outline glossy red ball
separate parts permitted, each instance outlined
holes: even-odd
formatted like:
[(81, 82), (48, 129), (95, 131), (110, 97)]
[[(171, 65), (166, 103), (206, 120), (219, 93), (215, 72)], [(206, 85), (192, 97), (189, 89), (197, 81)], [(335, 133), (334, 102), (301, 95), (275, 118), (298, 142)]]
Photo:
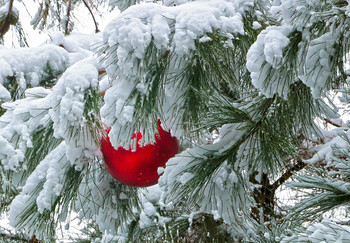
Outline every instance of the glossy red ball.
[(164, 131), (158, 121), (158, 134), (155, 135), (156, 143), (147, 145), (141, 147), (138, 143), (142, 137), (142, 133), (135, 133), (133, 138), (137, 137), (137, 145), (136, 150), (132, 151), (120, 147), (116, 150), (111, 144), (108, 136), (109, 130), (107, 132), (107, 138), (102, 138), (101, 144), (101, 148), (104, 158), (105, 165), (110, 174), (118, 181), (126, 185), (136, 187), (145, 187), (157, 184), (160, 176), (158, 173), (158, 167), (165, 167), (166, 162), (173, 157), (179, 152), (179, 146), (176, 137), (171, 136), (170, 132)]

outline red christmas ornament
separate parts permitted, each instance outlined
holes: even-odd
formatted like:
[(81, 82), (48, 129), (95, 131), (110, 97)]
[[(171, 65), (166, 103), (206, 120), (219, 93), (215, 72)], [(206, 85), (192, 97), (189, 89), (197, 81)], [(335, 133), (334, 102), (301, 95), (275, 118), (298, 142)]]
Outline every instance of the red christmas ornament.
[(107, 129), (107, 138), (102, 138), (101, 145), (101, 149), (103, 154), (106, 167), (110, 174), (118, 181), (126, 185), (136, 187), (145, 187), (157, 184), (160, 176), (158, 173), (158, 167), (165, 167), (165, 163), (179, 152), (179, 146), (176, 137), (171, 136), (170, 132), (164, 131), (161, 126), (158, 120), (158, 134), (155, 134), (155, 143), (140, 147), (139, 142), (142, 137), (142, 133), (135, 133), (133, 138), (137, 137), (137, 145), (135, 151), (127, 150), (122, 147), (115, 149), (110, 142), (108, 135), (109, 131)]

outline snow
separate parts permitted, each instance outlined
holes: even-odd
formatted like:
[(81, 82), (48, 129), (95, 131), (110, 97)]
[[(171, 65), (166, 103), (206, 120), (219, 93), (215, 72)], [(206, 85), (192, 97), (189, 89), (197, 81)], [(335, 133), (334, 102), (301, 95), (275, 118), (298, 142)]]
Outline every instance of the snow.
[[(183, 96), (188, 89), (188, 83), (172, 78), (182, 71), (199, 43), (211, 44), (213, 34), (224, 38), (227, 45), (238, 36), (245, 35), (243, 19), (246, 10), (255, 5), (257, 1), (231, 0), (200, 0), (196, 1), (178, 0), (167, 0), (166, 6), (150, 3), (137, 5), (126, 10), (110, 23), (103, 35), (92, 36), (73, 34), (67, 37), (59, 33), (52, 34), (50, 43), (34, 48), (21, 48), (17, 50), (0, 48), (0, 101), (10, 101), (12, 97), (6, 88), (11, 77), (15, 76), (22, 91), (26, 90), (23, 99), (3, 104), (7, 111), (0, 119), (0, 159), (4, 169), (19, 172), (23, 171), (26, 151), (33, 146), (32, 136), (38, 128), (53, 123), (54, 137), (63, 141), (41, 161), (23, 186), (22, 190), (12, 203), (10, 209), (10, 221), (13, 226), (18, 224), (22, 212), (33, 202), (38, 208), (37, 216), (50, 209), (62, 192), (63, 180), (67, 168), (73, 167), (82, 173), (85, 181), (79, 186), (78, 199), (74, 205), (74, 210), (80, 213), (80, 217), (94, 219), (103, 233), (103, 238), (99, 242), (126, 241), (127, 226), (133, 218), (124, 219), (120, 212), (124, 205), (130, 205), (139, 197), (141, 210), (135, 208), (126, 208), (140, 218), (138, 226), (142, 229), (154, 226), (163, 227), (169, 219), (161, 215), (161, 210), (174, 209), (175, 199), (201, 175), (194, 174), (195, 169), (212, 162), (208, 156), (219, 157), (238, 146), (234, 165), (229, 159), (224, 159), (205, 180), (204, 186), (189, 193), (184, 199), (192, 199), (198, 192), (202, 197), (195, 205), (197, 211), (182, 215), (191, 222), (196, 214), (205, 213), (212, 214), (216, 220), (223, 219), (227, 227), (236, 227), (244, 237), (251, 233), (255, 226), (243, 212), (249, 212), (254, 205), (250, 194), (249, 174), (253, 162), (260, 160), (258, 152), (247, 160), (246, 144), (240, 142), (249, 132), (247, 124), (227, 124), (221, 127), (218, 139), (213, 143), (187, 149), (168, 161), (166, 168), (158, 168), (158, 173), (162, 174), (158, 185), (145, 189), (139, 189), (135, 195), (132, 190), (119, 184), (101, 168), (99, 145), (94, 139), (94, 132), (99, 133), (88, 126), (86, 96), (91, 91), (105, 93), (101, 115), (106, 126), (111, 126), (110, 139), (115, 147), (132, 145), (131, 136), (135, 131), (136, 118), (145, 119), (145, 125), (138, 128), (148, 130), (143, 142), (148, 143), (154, 141), (154, 128), (149, 128), (152, 118), (135, 117), (136, 99), (128, 99), (134, 90), (144, 96), (148, 96), (149, 86), (146, 77), (152, 65), (171, 53), (169, 71), (164, 78), (173, 82), (162, 83), (166, 95), (154, 108), (163, 119), (162, 126), (180, 138), (185, 134), (178, 122), (183, 115)], [(301, 20), (310, 20), (306, 25), (315, 21), (315, 17), (309, 19), (303, 12), (306, 8), (319, 7), (318, 1), (303, 1), (275, 0), (272, 10), (282, 21), (282, 26), (271, 26), (262, 31), (248, 52), (247, 65), (254, 87), (268, 98), (277, 94), (286, 99), (289, 90), (288, 86), (297, 80), (293, 80), (285, 85), (280, 85), (279, 69), (284, 68), (284, 51), (289, 45), (292, 31), (304, 28), (300, 21), (293, 22), (292, 9), (302, 16)], [(322, 97), (328, 86), (328, 80), (331, 76), (334, 48), (339, 32), (325, 33), (311, 41), (303, 65), (299, 67), (297, 77), (311, 89), (314, 98)], [(307, 227), (305, 232), (287, 238), (297, 241), (311, 236), (312, 242), (350, 241), (349, 228), (325, 220)], [(344, 150), (349, 145), (334, 132), (324, 133), (326, 144), (316, 147), (314, 156), (306, 162), (313, 164), (332, 160), (336, 155), (335, 144)], [(44, 70), (48, 64), (57, 76), (57, 83), (51, 88), (26, 88), (37, 86), (49, 75)], [(333, 187), (348, 193), (350, 184), (339, 181), (329, 181)], [(95, 44), (102, 40), (98, 56), (93, 56)], [(328, 108), (322, 107), (324, 114), (335, 117), (335, 113)], [(253, 149), (259, 151), (258, 139), (252, 136)], [(337, 162), (336, 169), (349, 169), (345, 163)], [(262, 28), (262, 23), (255, 21), (251, 27), (256, 30)], [(107, 75), (100, 80), (99, 72), (106, 67)], [(260, 165), (257, 179), (265, 168)], [(33, 225), (29, 223), (27, 230), (34, 232)], [(306, 30), (303, 40), (310, 38)], [(264, 233), (265, 238), (271, 239), (272, 235)], [(274, 76), (268, 77), (271, 69)], [(82, 170), (89, 165), (89, 170)]]
[(305, 84), (311, 88), (313, 96), (316, 98), (319, 98), (328, 85), (328, 81), (331, 77), (332, 73), (332, 69), (335, 69), (331, 65), (330, 59), (331, 59), (335, 52), (334, 45), (336, 41), (338, 33), (326, 33), (320, 37), (312, 40), (308, 49), (305, 59), (305, 67), (299, 75), (299, 77)]
[(97, 240), (96, 243), (99, 241), (99, 243), (103, 243), (118, 242), (126, 242), (126, 239), (119, 237), (114, 234), (107, 231), (106, 230), (103, 234), (103, 235), (102, 239), (95, 239)]
[[(196, 206), (200, 207), (200, 212), (210, 213), (215, 212), (217, 218), (220, 217), (228, 224), (233, 225), (239, 222), (248, 227), (253, 225), (242, 215), (236, 209), (244, 210), (249, 208), (251, 204), (251, 200), (247, 194), (243, 182), (228, 164), (225, 160), (215, 171), (210, 177), (205, 179), (207, 181), (200, 190), (202, 196), (200, 201), (196, 202)], [(239, 140), (240, 136), (230, 132), (230, 135), (226, 134), (221, 140), (214, 144), (188, 149), (167, 161), (165, 172), (160, 178), (158, 183), (164, 192), (163, 198), (166, 198), (165, 204), (169, 203), (179, 197), (183, 187), (188, 187), (194, 177), (200, 175), (194, 175), (188, 172), (201, 165), (203, 162), (200, 158), (207, 159), (206, 154), (210, 151), (216, 151), (217, 156), (221, 153), (220, 148), (230, 148), (235, 141)], [(195, 188), (187, 197), (192, 198), (198, 192)], [(227, 132), (229, 132), (235, 125), (227, 126)], [(248, 232), (238, 232), (246, 236)], [(207, 163), (211, 161), (206, 160)]]
[(9, 9), (10, 3), (11, 2), (7, 2), (5, 5), (0, 8), (0, 16), (4, 15), (2, 14), (7, 14)]
[[(288, 36), (291, 32), (291, 27), (269, 26), (259, 34), (257, 40), (250, 48), (247, 54), (247, 68), (251, 74), (252, 84), (263, 94), (267, 97), (271, 97), (275, 94), (278, 94), (286, 99), (288, 92), (288, 86), (281, 85), (281, 81), (279, 77), (279, 72), (276, 71), (282, 66), (283, 51), (285, 47), (287, 47), (290, 42)], [(270, 69), (275, 70), (271, 72)]]
[(6, 170), (17, 170), (20, 164), (24, 159), (24, 155), (27, 148), (31, 147), (31, 133), (41, 125), (46, 124), (47, 119), (45, 116), (45, 112), (48, 108), (48, 103), (42, 103), (40, 99), (47, 96), (49, 91), (46, 92), (44, 88), (38, 87), (37, 88), (27, 89), (26, 93), (28, 97), (22, 100), (19, 100), (13, 103), (4, 103), (2, 106), (8, 110), (0, 119), (0, 142), (2, 145), (0, 149), (0, 156), (2, 163)]
[(225, 33), (227, 32), (233, 34), (244, 34), (243, 25), (241, 14), (236, 12), (233, 4), (225, 1), (209, 1), (204, 5), (202, 1), (184, 5), (178, 7), (178, 13), (172, 18), (175, 18), (175, 30), (173, 44), (175, 47), (175, 52), (179, 55), (188, 55), (190, 51), (195, 49), (195, 40), (199, 37), (203, 36), (209, 33), (213, 33), (215, 30), (219, 30)]
[(36, 187), (37, 187), (42, 180), (46, 177), (47, 171), (49, 167), (50, 160), (53, 159), (52, 155), (50, 155), (50, 156), (37, 166), (33, 173), (32, 173), (26, 181), (26, 183), (22, 190), (22, 191), (12, 202), (10, 207), (9, 216), (10, 224), (14, 227), (19, 223), (20, 219), (21, 218), (17, 216), (26, 209), (29, 204), (33, 202), (36, 198), (32, 196), (31, 196)]
[[(155, 52), (157, 56), (166, 56), (168, 51), (174, 52), (169, 69), (169, 76), (181, 72), (181, 68), (185, 65), (187, 58), (195, 48), (195, 42), (199, 39), (201, 43), (210, 41), (208, 34), (218, 33), (226, 38), (234, 38), (238, 35), (244, 35), (242, 15), (253, 5), (253, 1), (230, 1), (218, 0), (214, 1), (202, 0), (169, 7), (151, 3), (138, 4), (129, 8), (123, 12), (108, 25), (103, 34), (103, 45), (100, 49), (102, 60), (108, 75), (112, 79), (111, 86), (106, 92), (104, 98), (105, 103), (100, 111), (105, 124), (112, 128), (109, 134), (111, 142), (114, 147), (122, 146), (127, 149), (132, 145), (130, 139), (134, 131), (136, 119), (134, 109), (135, 99), (128, 100), (132, 91), (136, 89), (144, 96), (149, 89), (149, 82), (146, 78), (149, 66), (155, 64), (147, 62), (143, 63), (142, 59), (151, 50)], [(180, 137), (184, 134), (175, 117), (180, 120), (183, 110), (184, 103), (182, 98), (189, 87), (179, 79), (174, 82), (168, 82), (163, 86), (166, 93), (164, 99), (155, 108), (162, 112), (162, 124), (173, 132), (173, 135)], [(154, 129), (148, 129), (154, 121), (148, 120), (143, 117), (144, 121), (142, 125), (136, 126), (143, 132), (142, 144), (154, 143)]]
[(75, 63), (83, 59), (88, 57), (93, 56), (96, 48), (96, 43), (100, 42), (102, 38), (102, 33), (93, 35), (88, 34), (72, 33), (68, 36), (64, 36), (63, 33), (55, 32), (50, 35), (50, 43), (54, 44), (63, 48), (69, 53), (69, 62), (67, 66), (71, 66)]
[[(281, 22), (281, 26), (269, 26), (259, 34), (255, 43), (251, 46), (247, 56), (247, 68), (251, 72), (252, 84), (267, 97), (271, 97), (276, 94), (286, 99), (289, 90), (289, 86), (300, 79), (305, 84), (311, 89), (314, 98), (321, 98), (331, 87), (330, 83), (332, 78), (337, 74), (336, 62), (334, 58), (335, 52), (334, 46), (341, 41), (343, 30), (333, 25), (327, 24), (327, 28), (319, 33), (310, 28), (314, 23), (325, 21), (322, 11), (323, 5), (320, 1), (300, 1), (283, 0), (274, 2), (271, 11)], [(302, 40), (294, 44), (298, 45), (299, 49), (295, 55), (295, 63), (296, 67), (287, 66), (283, 66), (287, 63), (291, 64), (288, 56), (282, 56), (290, 41), (288, 36), (294, 31), (300, 31), (302, 34)], [(338, 10), (334, 9), (328, 11), (329, 15), (339, 16)], [(278, 72), (282, 68), (288, 71), (297, 70), (297, 72), (291, 72), (287, 75), (283, 72)]]
[[(0, 118), (0, 157), (3, 170), (13, 170), (15, 175), (21, 176), (26, 169), (24, 162), (26, 153), (33, 145), (33, 136), (40, 127), (48, 127), (53, 124), (54, 134), (56, 138), (64, 140), (43, 159), (25, 182), (19, 195), (15, 198), (10, 206), (10, 221), (12, 226), (17, 226), (24, 210), (33, 205), (37, 205), (37, 212), (33, 214), (24, 230), (31, 235), (40, 233), (33, 222), (34, 217), (38, 217), (46, 210), (51, 210), (53, 204), (62, 192), (65, 174), (68, 168), (73, 166), (77, 170), (81, 170), (89, 163), (100, 156), (99, 146), (94, 139), (91, 132), (98, 133), (98, 131), (90, 130), (87, 123), (86, 94), (92, 91), (99, 91), (99, 70), (103, 68), (93, 54), (93, 44), (100, 41), (100, 37), (93, 35), (88, 40), (86, 35), (72, 35), (66, 38), (60, 34), (52, 34), (51, 44), (44, 44), (39, 47), (10, 49), (6, 48), (0, 48), (0, 63), (4, 68), (0, 68), (0, 84), (7, 84), (8, 77), (15, 76), (24, 92), (23, 97), (13, 102), (3, 103), (2, 107), (7, 110)], [(40, 87), (28, 88), (33, 85), (37, 85), (49, 75), (44, 71), (48, 64), (58, 80), (52, 89)], [(67, 215), (63, 213), (58, 219), (64, 221)], [(68, 134), (72, 129), (76, 131), (75, 136)]]
[(267, 32), (264, 39), (265, 44), (264, 49), (264, 54), (266, 58), (266, 60), (273, 68), (277, 68), (280, 65), (282, 57), (282, 52), (283, 50), (290, 42), (286, 35), (281, 33), (280, 31), (272, 29), (267, 28)]
[(350, 241), (350, 227), (345, 225), (341, 225), (333, 222), (325, 217), (321, 222), (317, 223), (317, 222), (312, 224), (305, 229), (301, 229), (300, 233), (295, 233), (291, 236), (282, 238), (281, 243), (294, 242), (303, 242), (305, 241), (313, 243), (326, 242), (346, 242)]
[[(47, 156), (44, 160), (48, 160), (48, 168), (45, 174), (41, 174), (40, 177), (46, 174), (45, 181), (43, 187), (38, 196), (36, 200), (38, 207), (38, 213), (42, 213), (45, 209), (50, 210), (51, 206), (54, 201), (56, 197), (60, 195), (62, 188), (62, 181), (64, 173), (66, 167), (69, 163), (65, 156), (65, 143), (63, 143)], [(35, 178), (38, 182), (43, 180), (45, 178)], [(34, 192), (29, 190), (28, 191), (30, 196)]]
[[(92, 58), (87, 58), (69, 68), (59, 80), (56, 86), (50, 91), (41, 88), (26, 90), (28, 97), (22, 100), (18, 100), (12, 104), (3, 104), (3, 107), (9, 109), (0, 119), (2, 126), (0, 133), (0, 140), (3, 144), (0, 155), (2, 162), (6, 169), (10, 169), (14, 170), (18, 167), (20, 162), (24, 159), (24, 155), (27, 148), (31, 147), (31, 135), (34, 130), (39, 126), (47, 123), (51, 118), (54, 123), (55, 135), (58, 138), (65, 138), (72, 145), (66, 153), (70, 156), (70, 160), (74, 161), (79, 157), (82, 149), (75, 151), (74, 148), (79, 147), (79, 142), (71, 140), (67, 133), (69, 127), (73, 127), (83, 130), (86, 122), (84, 115), (84, 93), (87, 88), (98, 89), (98, 65), (96, 59)], [(83, 138), (78, 136), (77, 138), (86, 145), (94, 142), (85, 139), (90, 136)], [(19, 136), (17, 144), (13, 144), (13, 136)], [(53, 46), (54, 48), (50, 51), (59, 50), (65, 50), (59, 47)], [(90, 150), (96, 150), (95, 145), (90, 145)], [(54, 57), (50, 62), (55, 61)], [(36, 52), (30, 54), (36, 54)]]
[(187, 172), (184, 173), (180, 176), (178, 180), (179, 180), (182, 185), (184, 185), (195, 176), (194, 174)]
[[(131, 87), (126, 83), (120, 82), (113, 86), (107, 90), (104, 97), (105, 105), (101, 109), (101, 115), (104, 119), (104, 123), (109, 126), (115, 122), (116, 118), (121, 117), (120, 122), (118, 119), (118, 124), (125, 125), (130, 119), (130, 115), (128, 115), (128, 111), (129, 111), (134, 107), (129, 104), (126, 111), (123, 110), (124, 104), (123, 100), (125, 101), (128, 97), (129, 92), (131, 92)], [(119, 147), (119, 143), (116, 143), (118, 136), (126, 136), (130, 139), (134, 132), (127, 133), (126, 129), (115, 132), (115, 128), (112, 127), (111, 131), (109, 133), (109, 137), (114, 147)]]
[(253, 29), (260, 29), (262, 26), (259, 22), (255, 21), (253, 23)]
[(0, 98), (5, 98), (6, 100), (10, 100), (9, 93), (4, 90), (3, 86), (9, 85), (12, 77), (18, 80), (23, 80), (21, 90), (25, 90), (27, 88), (39, 85), (40, 82), (48, 76), (48, 68), (50, 68), (53, 74), (56, 75), (62, 73), (67, 67), (69, 60), (69, 54), (62, 48), (51, 44), (47, 44), (39, 47), (11, 49), (9, 48), (0, 48), (0, 67), (1, 65), (0, 74)]
[(143, 194), (143, 195), (147, 201), (154, 204), (159, 202), (161, 198), (162, 194), (163, 193), (158, 184), (155, 185), (147, 188), (146, 187), (146, 191)]
[(158, 175), (160, 175), (165, 172), (163, 171), (166, 170), (162, 167), (158, 167), (157, 171)]
[(346, 139), (350, 137), (350, 131), (346, 131), (344, 132), (342, 128), (336, 128), (338, 129), (328, 130), (330, 131), (325, 130), (323, 131), (324, 139), (324, 143), (314, 147), (312, 152), (314, 152), (314, 154), (311, 159), (309, 159), (305, 162), (312, 164), (316, 164), (320, 162), (327, 161), (332, 161), (337, 155), (336, 148), (337, 150), (342, 149), (346, 149), (349, 147), (349, 143)]
[[(6, 2), (1, 8), (0, 6), (0, 19), (7, 15), (9, 10), (10, 5), (10, 1)], [(16, 16), (18, 19), (19, 13), (19, 12), (13, 5), (12, 8), (12, 15)]]
[(23, 160), (24, 159), (24, 155), (21, 150), (16, 149), (7, 142), (7, 140), (2, 137), (0, 137), (0, 157), (2, 161), (2, 165), (3, 165), (5, 170), (17, 168), (15, 167), (19, 166), (19, 162)]
[(55, 124), (58, 124), (55, 128), (55, 133), (57, 137), (64, 137), (68, 126), (80, 127), (84, 125), (83, 115), (84, 107), (84, 93), (88, 88), (97, 89), (98, 81), (98, 67), (96, 59), (92, 58), (84, 59), (78, 62), (66, 70), (53, 89), (48, 99), (53, 99), (51, 100), (61, 106), (51, 111), (50, 114)]

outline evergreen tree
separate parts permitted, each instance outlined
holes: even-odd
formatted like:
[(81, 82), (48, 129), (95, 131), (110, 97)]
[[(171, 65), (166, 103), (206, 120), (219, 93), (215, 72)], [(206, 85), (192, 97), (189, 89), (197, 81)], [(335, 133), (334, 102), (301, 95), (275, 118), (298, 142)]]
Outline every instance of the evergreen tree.
[[(108, 3), (101, 1), (38, 1), (38, 11), (31, 23), (37, 29), (54, 31), (46, 43), (36, 47), (28, 47), (19, 12), (13, 0), (5, 2), (0, 1), (0, 40), (11, 30), (16, 33), (21, 48), (0, 47), (0, 181), (0, 212), (8, 217), (16, 233), (0, 229), (0, 238), (7, 241), (54, 242), (58, 240), (58, 231), (63, 228), (69, 231), (72, 218), (77, 217), (84, 227), (75, 242), (350, 242), (350, 226), (347, 220), (350, 197), (350, 125), (347, 121), (349, 94), (350, 5), (348, 1), (327, 0), (169, 0), (157, 1), (113, 0), (108, 2), (110, 11), (117, 6), (121, 11), (101, 33), (93, 12)], [(156, 168), (160, 176), (157, 186), (145, 187), (129, 186), (113, 178), (111, 168), (104, 166), (108, 152), (100, 147), (108, 141), (119, 151), (130, 150), (130, 154), (148, 146), (173, 146), (162, 139), (167, 130), (179, 141), (180, 152), (168, 160), (165, 168)], [(86, 35), (72, 33), (78, 8), (88, 8), (96, 34)]]

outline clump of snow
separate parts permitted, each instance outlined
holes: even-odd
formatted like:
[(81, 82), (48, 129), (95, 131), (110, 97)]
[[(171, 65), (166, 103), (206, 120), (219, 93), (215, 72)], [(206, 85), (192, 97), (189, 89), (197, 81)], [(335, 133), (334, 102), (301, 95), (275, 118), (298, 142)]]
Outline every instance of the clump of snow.
[(0, 117), (0, 141), (1, 145), (0, 150), (0, 155), (1, 163), (4, 167), (5, 170), (15, 170), (19, 169), (20, 162), (24, 161), (24, 155), (27, 149), (32, 146), (31, 138), (31, 134), (35, 129), (41, 125), (46, 124), (47, 118), (45, 115), (50, 107), (48, 103), (42, 102), (42, 100), (51, 92), (41, 87), (36, 87), (38, 88), (27, 89), (25, 95), (26, 93), (27, 98), (10, 103), (4, 103), (2, 106), (8, 111)]
[(0, 97), (9, 100), (9, 93), (4, 90), (2, 87), (10, 84), (14, 78), (19, 83), (21, 82), (20, 86), (21, 90), (25, 90), (28, 87), (33, 87), (38, 86), (40, 82), (49, 76), (49, 72), (55, 75), (62, 73), (66, 69), (69, 64), (69, 56), (66, 50), (57, 46), (51, 44), (47, 44), (39, 47), (11, 49), (7, 48), (0, 48), (0, 67), (1, 65), (0, 74)]
[[(7, 101), (11, 100), (11, 95), (9, 91), (1, 84), (0, 85), (0, 101)], [(0, 64), (1, 66), (1, 62)]]
[(260, 29), (262, 26), (259, 22), (255, 21), (253, 23), (253, 29)]
[(156, 215), (157, 212), (156, 211), (155, 207), (150, 202), (147, 202), (143, 203), (143, 210), (141, 211), (140, 218), (140, 228), (146, 228), (150, 226), (155, 223), (152, 219), (152, 217)]
[(331, 65), (331, 59), (335, 52), (334, 45), (337, 39), (337, 33), (327, 33), (311, 41), (305, 59), (305, 67), (300, 73), (299, 77), (305, 84), (311, 88), (313, 96), (316, 98), (319, 98), (326, 87), (328, 81), (332, 74), (332, 69), (335, 69)]
[(0, 137), (0, 147), (1, 145), (0, 154), (0, 158), (2, 161), (2, 166), (3, 164), (5, 170), (9, 170), (10, 169), (14, 170), (15, 168), (19, 166), (19, 162), (23, 160), (24, 159), (24, 155), (22, 151), (18, 149), (15, 149), (12, 145), (8, 143), (8, 141), (1, 136)]
[[(21, 192), (12, 202), (10, 206), (9, 217), (10, 223), (14, 228), (20, 221), (20, 214), (35, 200), (38, 207), (38, 212), (42, 213), (44, 209), (51, 209), (51, 204), (58, 195), (60, 191), (59, 183), (57, 179), (63, 175), (61, 171), (67, 161), (65, 158), (65, 148), (66, 144), (62, 143), (45, 158), (37, 167), (27, 180)], [(43, 188), (40, 188), (40, 182), (44, 182)], [(66, 162), (62, 162), (63, 159)], [(40, 192), (40, 194), (35, 194)], [(38, 189), (42, 191), (38, 191)]]
[(69, 68), (65, 72), (54, 87), (51, 94), (46, 98), (52, 105), (52, 109), (50, 109), (49, 114), (53, 122), (54, 134), (55, 138), (63, 138), (69, 146), (67, 153), (68, 159), (73, 163), (75, 163), (83, 157), (94, 157), (95, 153), (98, 149), (91, 133), (96, 131), (90, 131), (87, 127), (87, 120), (85, 112), (85, 106), (86, 92), (90, 90), (98, 90), (98, 72), (99, 66), (96, 59), (92, 57), (89, 57), (78, 62)]
[(157, 184), (153, 186), (145, 189), (140, 192), (141, 205), (140, 219), (138, 223), (141, 229), (153, 226), (165, 227), (169, 219), (160, 213), (160, 209), (164, 209), (162, 199), (164, 192)]
[(293, 233), (293, 236), (284, 237), (281, 242), (283, 243), (292, 242), (310, 242), (314, 243), (323, 242), (350, 242), (350, 227), (346, 225), (341, 225), (334, 222), (326, 218), (321, 221), (322, 222), (312, 224), (305, 229), (301, 229), (299, 232)]
[(280, 30), (269, 29), (269, 28), (265, 31), (267, 32), (264, 39), (265, 44), (264, 47), (264, 54), (266, 58), (266, 60), (273, 68), (277, 68), (281, 63), (282, 58), (283, 50), (290, 42), (287, 36), (279, 31)]
[(57, 126), (55, 129), (55, 135), (58, 137), (65, 137), (68, 126), (79, 127), (84, 126), (83, 114), (84, 112), (84, 93), (88, 88), (97, 89), (98, 81), (98, 72), (97, 63), (94, 58), (88, 58), (77, 63), (68, 69), (65, 72), (53, 89), (48, 99), (50, 99), (61, 106), (50, 111), (51, 116), (54, 122)]
[(9, 9), (10, 3), (11, 2), (7, 2), (4, 6), (0, 7), (0, 16), (4, 15), (2, 14), (7, 14)]
[[(168, 44), (174, 47), (176, 52), (181, 55), (186, 54), (192, 49), (194, 49), (194, 40), (202, 36), (207, 33), (211, 33), (216, 30), (233, 34), (244, 34), (242, 18), (240, 13), (241, 9), (236, 9), (238, 4), (220, 0), (218, 1), (204, 1), (194, 2), (174, 7), (167, 7), (156, 4), (142, 4), (131, 7), (108, 25), (104, 33), (104, 41), (111, 47), (117, 45), (117, 49), (115, 50), (118, 54), (118, 67), (125, 66), (124, 61), (132, 61), (133, 58), (142, 58), (152, 38), (157, 48), (166, 48)], [(170, 25), (175, 23), (175, 29), (171, 32)], [(173, 35), (173, 39), (171, 43), (168, 42)], [(131, 54), (131, 60), (129, 60), (128, 54)]]
[[(204, 4), (200, 1), (184, 5), (178, 7), (178, 12), (175, 16), (175, 30), (173, 44), (175, 47), (175, 52), (180, 55), (188, 55), (190, 51), (195, 49), (195, 40), (204, 35), (218, 30), (224, 33), (239, 34), (244, 34), (243, 23), (241, 14), (237, 12), (233, 4), (225, 1), (209, 1)], [(218, 4), (220, 4), (220, 8), (218, 8)]]
[[(121, 127), (128, 124), (132, 119), (133, 103), (125, 105), (125, 101), (127, 100), (129, 92), (131, 92), (131, 87), (125, 82), (120, 82), (107, 90), (104, 97), (105, 105), (101, 109), (101, 115), (104, 119), (105, 124), (110, 125), (115, 123), (116, 118), (118, 118), (118, 123)], [(118, 136), (126, 137), (130, 140), (134, 132), (129, 132), (125, 129), (119, 129), (115, 127), (112, 127), (109, 133), (109, 137), (113, 146), (118, 147), (121, 145), (115, 141), (118, 141)], [(131, 146), (127, 142), (126, 147)], [(122, 109), (125, 107), (127, 109)]]
[(49, 161), (48, 169), (46, 173), (46, 179), (42, 189), (39, 194), (36, 200), (38, 207), (38, 212), (41, 213), (46, 209), (51, 211), (51, 206), (54, 201), (61, 193), (64, 173), (67, 168), (70, 164), (66, 156), (66, 147), (67, 145), (63, 142), (53, 151), (44, 159)]
[(286, 97), (288, 93), (288, 87), (283, 87), (285, 86), (280, 84), (284, 82), (280, 80), (278, 69), (282, 66), (283, 52), (284, 48), (286, 48), (290, 42), (288, 36), (291, 32), (292, 29), (288, 27), (283, 27), (271, 26), (264, 30), (260, 33), (255, 43), (250, 48), (247, 54), (247, 68), (251, 74), (252, 84), (266, 96), (271, 97), (276, 93), (283, 97)]
[(79, 61), (85, 58), (87, 58), (93, 55), (97, 47), (96, 45), (100, 42), (102, 38), (102, 34), (96, 34), (92, 35), (76, 33), (72, 33), (68, 36), (64, 36), (62, 32), (55, 32), (50, 35), (51, 40), (48, 42), (54, 44), (63, 48), (68, 52), (69, 58), (69, 64), (66, 66), (70, 66)]
[(315, 164), (319, 162), (327, 161), (331, 161), (334, 156), (336, 155), (335, 152), (335, 147), (339, 149), (347, 148), (349, 146), (348, 141), (347, 141), (342, 137), (344, 136), (348, 137), (350, 136), (350, 132), (348, 131), (344, 133), (336, 129), (334, 130), (328, 131), (324, 131), (325, 138), (325, 143), (317, 146), (313, 149), (315, 153), (312, 157), (311, 159), (307, 160), (307, 162), (311, 164)]
[(178, 180), (179, 180), (182, 185), (184, 185), (190, 180), (194, 177), (194, 174), (187, 172), (186, 172), (182, 174)]
[[(283, 25), (294, 25), (297, 31), (302, 31), (311, 26), (315, 22), (317, 21), (317, 17), (314, 13), (321, 9), (324, 2), (318, 1), (314, 1), (292, 0), (281, 0), (279, 5), (275, 4), (274, 8), (274, 12), (280, 12), (282, 19)], [(306, 36), (308, 33), (306, 30), (305, 32)]]

